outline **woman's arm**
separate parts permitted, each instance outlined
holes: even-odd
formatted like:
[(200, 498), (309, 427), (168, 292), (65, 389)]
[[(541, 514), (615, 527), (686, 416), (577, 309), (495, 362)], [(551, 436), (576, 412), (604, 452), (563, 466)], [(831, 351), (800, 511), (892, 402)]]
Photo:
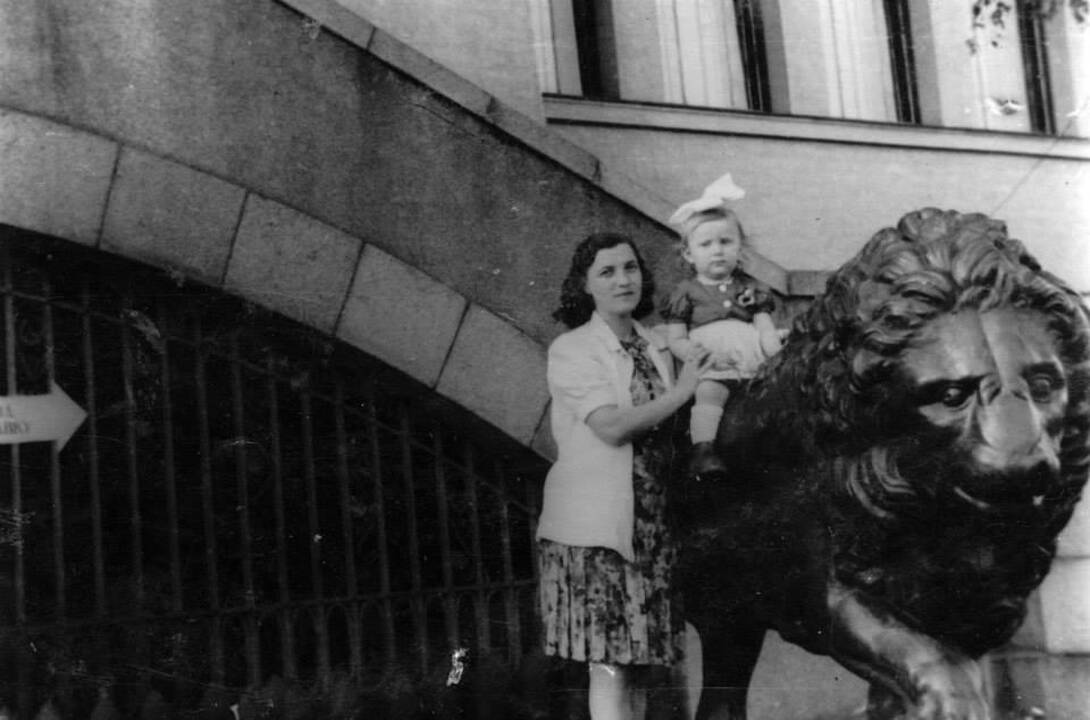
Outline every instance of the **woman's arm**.
[(685, 362), (676, 383), (662, 395), (651, 401), (637, 406), (622, 408), (616, 405), (605, 405), (594, 410), (586, 417), (586, 423), (601, 440), (613, 446), (619, 446), (628, 443), (641, 434), (648, 431), (681, 408), (693, 395), (700, 375), (711, 367), (711, 358), (707, 350), (695, 344), (695, 350)]

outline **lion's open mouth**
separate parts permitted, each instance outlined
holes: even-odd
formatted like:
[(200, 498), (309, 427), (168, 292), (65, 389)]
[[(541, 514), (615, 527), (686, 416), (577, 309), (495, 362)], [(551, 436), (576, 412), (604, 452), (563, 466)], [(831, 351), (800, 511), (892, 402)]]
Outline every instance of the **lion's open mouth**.
[(983, 512), (1008, 512), (1014, 510), (1033, 508), (1039, 508), (1043, 505), (1045, 498), (1044, 493), (1038, 494), (1015, 496), (1009, 496), (992, 500), (986, 500), (969, 493), (960, 486), (954, 485), (953, 492), (957, 497)]
[(950, 495), (980, 512), (1004, 514), (1041, 511), (1050, 504), (1050, 499), (1061, 484), (1058, 469), (1046, 462), (1040, 462), (1031, 467), (996, 473), (982, 473), (973, 467), (959, 466), (945, 476)]

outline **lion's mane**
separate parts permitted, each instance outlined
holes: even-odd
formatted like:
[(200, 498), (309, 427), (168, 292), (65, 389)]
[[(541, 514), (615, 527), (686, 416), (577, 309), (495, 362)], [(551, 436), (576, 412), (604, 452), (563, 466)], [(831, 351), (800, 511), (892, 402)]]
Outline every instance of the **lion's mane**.
[[(796, 504), (777, 513), (819, 513), (832, 536), (833, 575), (885, 599), (907, 621), (976, 655), (1008, 639), (1023, 619), (1026, 595), (1043, 579), (1055, 552), (1055, 538), (1072, 514), (1090, 468), (1090, 327), (1085, 307), (1076, 293), (1044, 270), (998, 219), (929, 208), (905, 215), (896, 227), (878, 231), (859, 253), (829, 279), (826, 290), (796, 321), (781, 353), (767, 364), (721, 430), (720, 442), (751, 486), (776, 485), (792, 488), (777, 501)], [(997, 516), (944, 494), (943, 477), (961, 469), (945, 467), (942, 434), (922, 438), (904, 419), (914, 415), (902, 383), (902, 353), (920, 330), (943, 314), (965, 309), (988, 310), (999, 306), (1038, 310), (1047, 317), (1066, 375), (1068, 402), (1061, 445), (1059, 478), (1041, 498), (1016, 513)], [(908, 457), (925, 459), (909, 469)]]
[(890, 405), (901, 352), (923, 326), (941, 314), (967, 308), (984, 309), (1006, 306), (1038, 310), (1050, 317), (1050, 328), (1057, 338), (1068, 381), (1068, 406), (1061, 455), (1063, 484), (1049, 495), (1055, 511), (1065, 523), (1084, 484), (1090, 464), (1090, 330), (1086, 312), (1077, 295), (1058, 279), (1044, 271), (1018, 240), (1009, 237), (1004, 223), (981, 214), (965, 214), (928, 208), (905, 215), (896, 228), (886, 228), (875, 234), (859, 253), (829, 279), (825, 292), (795, 322), (783, 351), (766, 366), (751, 395), (761, 428), (783, 428), (779, 436), (809, 456), (861, 459), (862, 466), (842, 469), (845, 488), (879, 515), (920, 500), (919, 489), (900, 477), (890, 452), (900, 430)]

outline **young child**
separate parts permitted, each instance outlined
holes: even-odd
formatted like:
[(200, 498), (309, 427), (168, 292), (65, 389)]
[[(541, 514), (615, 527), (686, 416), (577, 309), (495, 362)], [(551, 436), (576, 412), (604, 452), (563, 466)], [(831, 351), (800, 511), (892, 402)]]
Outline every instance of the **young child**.
[(699, 346), (711, 351), (715, 369), (704, 374), (698, 384), (690, 420), (690, 432), (693, 445), (690, 473), (697, 476), (721, 475), (726, 469), (713, 444), (731, 385), (752, 377), (762, 362), (780, 350), (781, 340), (770, 316), (774, 306), (773, 296), (767, 287), (742, 273), (738, 265), (748, 244), (739, 220), (726, 203), (744, 197), (744, 192), (727, 173), (707, 187), (701, 197), (678, 208), (668, 222), (679, 231), (681, 256), (691, 266), (694, 276), (679, 283), (670, 296), (661, 313), (666, 324), (670, 351), (683, 361)]

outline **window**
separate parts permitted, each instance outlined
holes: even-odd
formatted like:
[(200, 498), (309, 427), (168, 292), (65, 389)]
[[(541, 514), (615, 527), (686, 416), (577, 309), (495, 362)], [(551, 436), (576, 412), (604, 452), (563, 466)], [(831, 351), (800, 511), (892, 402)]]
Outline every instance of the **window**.
[(768, 73), (763, 24), (760, 9), (759, 0), (735, 0), (735, 17), (745, 75), (748, 104), (750, 109), (767, 112), (771, 110)]
[(759, 0), (532, 0), (532, 29), (542, 91), (598, 99), (662, 102), (705, 107), (769, 110), (768, 76), (764, 54), (764, 42)]
[(887, 31), (889, 23), (883, 3), (853, 0), (825, 0), (826, 12), (820, 13), (821, 25), (818, 29), (818, 35), (826, 45), (824, 59), (836, 91), (832, 95), (834, 102), (830, 104), (828, 116), (883, 121), (894, 121), (898, 119), (894, 99), (894, 84)]
[[(1026, 68), (1023, 62), (1023, 24), (1017, 20), (1027, 14), (1019, 11), (1016, 16), (993, 22), (985, 21), (974, 25), (972, 38), (968, 43), (976, 100), (970, 116), (973, 120), (973, 126), (987, 129), (1027, 131), (1031, 129)], [(1032, 43), (1033, 37), (1024, 39)], [(1026, 25), (1032, 28), (1032, 20)]]
[(749, 105), (746, 77), (737, 24), (735, 0), (665, 0), (657, 4), (660, 41), (667, 92), (665, 101), (696, 106), (747, 109)]
[(1019, 7), (1018, 16), (1023, 65), (1026, 80), (1027, 102), (1031, 130), (1039, 133), (1054, 134), (1056, 130), (1054, 119), (1050, 81), (1048, 70), (1047, 44), (1043, 20), (1040, 15), (1031, 11), (1024, 4)]
[[(1045, 20), (1027, 3), (1014, 0), (967, 3), (942, 3), (935, 0), (909, 0), (913, 26), (913, 50), (916, 63), (921, 120), (925, 124), (1004, 131), (1055, 133), (1053, 116)], [(1046, 22), (1060, 21), (1064, 18), (1053, 18)]]
[(896, 116), (898, 121), (904, 123), (920, 123), (919, 102), (916, 86), (916, 71), (912, 43), (912, 34), (909, 11), (906, 0), (884, 0), (884, 7), (887, 30)]
[[(577, 35), (572, 2), (556, 0), (529, 0), (531, 27), (540, 88), (542, 92), (579, 96), (585, 94), (579, 64), (580, 54), (577, 49)], [(588, 96), (597, 96), (592, 91)]]
[(615, 36), (612, 30), (612, 16), (610, 3), (597, 0), (571, 0), (580, 81), (583, 88), (583, 93), (586, 97), (605, 99), (620, 99), (616, 61)]
[(1063, 66), (1049, 56), (1050, 39), (1057, 33), (1030, 3), (1017, 0), (805, 0), (531, 0), (543, 92), (608, 100), (635, 101), (896, 123), (1057, 134), (1050, 73)]

